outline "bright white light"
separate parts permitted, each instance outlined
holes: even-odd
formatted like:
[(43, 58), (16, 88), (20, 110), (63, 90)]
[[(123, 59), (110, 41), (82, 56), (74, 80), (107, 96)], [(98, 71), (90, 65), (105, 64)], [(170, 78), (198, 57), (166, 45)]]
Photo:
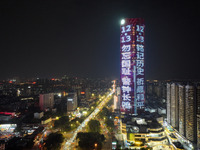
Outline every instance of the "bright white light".
[(121, 25), (125, 24), (125, 20), (123, 18), (121, 21)]
[(61, 97), (62, 96), (61, 93), (58, 93), (58, 96)]
[(73, 101), (73, 99), (68, 99), (68, 101)]

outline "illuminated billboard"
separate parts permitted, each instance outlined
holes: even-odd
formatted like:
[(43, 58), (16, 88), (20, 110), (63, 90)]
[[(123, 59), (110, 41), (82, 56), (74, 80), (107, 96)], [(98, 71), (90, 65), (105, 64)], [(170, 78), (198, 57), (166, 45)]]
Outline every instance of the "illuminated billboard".
[(145, 73), (144, 64), (144, 28), (145, 30), (144, 20), (140, 18), (126, 18), (121, 21), (120, 31), (121, 29), (120, 38), (120, 60), (121, 78), (120, 76), (121, 82), (121, 112), (127, 114), (137, 114), (143, 111), (144, 109), (145, 94), (144, 81), (145, 81), (144, 77)]

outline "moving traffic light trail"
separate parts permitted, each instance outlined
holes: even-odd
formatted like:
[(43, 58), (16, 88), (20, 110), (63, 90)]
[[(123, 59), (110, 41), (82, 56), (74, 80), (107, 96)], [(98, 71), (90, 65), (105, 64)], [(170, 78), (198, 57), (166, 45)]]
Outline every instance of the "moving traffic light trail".
[[(107, 98), (104, 98), (101, 102), (90, 115), (86, 118), (74, 132), (74, 134), (71, 139), (70, 139), (66, 142), (64, 146), (64, 150), (70, 150), (70, 147), (75, 140), (78, 132), (82, 132), (80, 131), (86, 126), (88, 122), (92, 119), (98, 114), (111, 98), (111, 97), (114, 93), (115, 89), (115, 86), (113, 86), (113, 88), (111, 92), (105, 97)], [(114, 83), (115, 85), (115, 82)]]

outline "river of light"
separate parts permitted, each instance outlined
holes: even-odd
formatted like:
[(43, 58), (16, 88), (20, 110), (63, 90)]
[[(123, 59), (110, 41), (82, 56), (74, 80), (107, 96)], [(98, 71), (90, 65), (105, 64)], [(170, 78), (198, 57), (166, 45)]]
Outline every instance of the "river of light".
[(77, 133), (81, 131), (93, 117), (97, 115), (99, 112), (110, 99), (110, 97), (114, 92), (115, 91), (111, 91), (107, 96), (96, 108), (88, 117), (84, 120), (74, 132), (74, 134), (71, 139), (70, 139), (66, 142), (64, 147), (65, 147), (64, 149), (66, 150), (70, 148), (71, 145), (75, 139), (77, 135)]

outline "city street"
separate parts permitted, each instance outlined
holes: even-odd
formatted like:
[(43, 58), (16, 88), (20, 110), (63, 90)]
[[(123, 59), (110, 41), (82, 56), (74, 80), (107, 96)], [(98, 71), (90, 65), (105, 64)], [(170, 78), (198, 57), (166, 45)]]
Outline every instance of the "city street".
[(62, 149), (66, 150), (70, 150), (73, 149), (76, 138), (78, 132), (81, 132), (84, 127), (86, 127), (87, 123), (92, 119), (94, 119), (97, 114), (98, 114), (111, 98), (112, 94), (113, 96), (114, 91), (114, 90), (112, 91), (106, 96), (105, 97), (99, 104), (91, 114), (86, 118), (74, 132), (74, 133), (70, 139), (68, 140), (67, 141), (64, 145)]
[(103, 148), (101, 149), (106, 150), (111, 150), (112, 148), (112, 137), (108, 130), (106, 124), (105, 126), (105, 122), (99, 119), (97, 120), (100, 122), (101, 126), (102, 133), (103, 133), (106, 139), (105, 143), (103, 144)]

